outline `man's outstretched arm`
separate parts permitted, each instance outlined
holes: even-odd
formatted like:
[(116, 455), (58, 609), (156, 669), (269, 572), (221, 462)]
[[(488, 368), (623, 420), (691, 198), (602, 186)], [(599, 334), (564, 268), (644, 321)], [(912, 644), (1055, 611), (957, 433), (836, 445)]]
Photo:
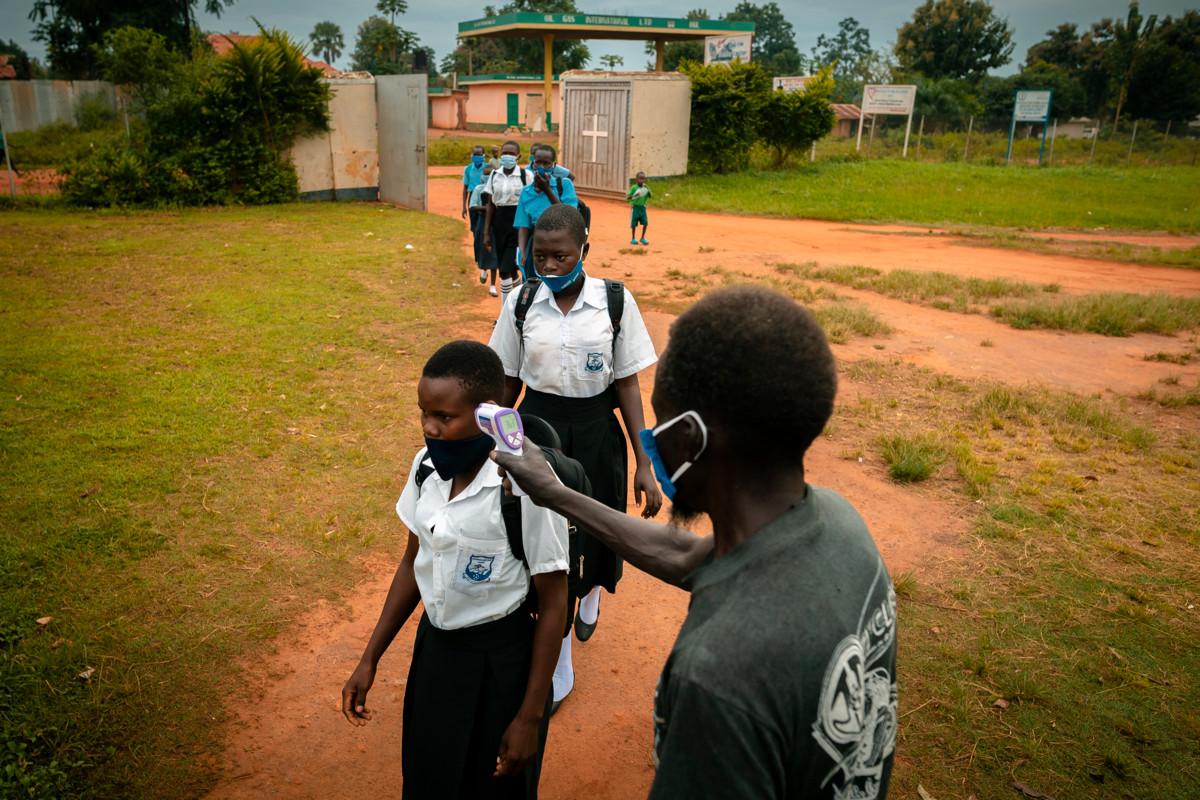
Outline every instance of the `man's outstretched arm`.
[(567, 488), (560, 483), (538, 448), (530, 447), (522, 457), (496, 451), (491, 455), (509, 476), (519, 484), (536, 504), (548, 508), (586, 527), (590, 533), (635, 567), (665, 582), (682, 587), (684, 578), (701, 565), (713, 550), (713, 536), (698, 536), (687, 530), (671, 524), (663, 525), (635, 518)]

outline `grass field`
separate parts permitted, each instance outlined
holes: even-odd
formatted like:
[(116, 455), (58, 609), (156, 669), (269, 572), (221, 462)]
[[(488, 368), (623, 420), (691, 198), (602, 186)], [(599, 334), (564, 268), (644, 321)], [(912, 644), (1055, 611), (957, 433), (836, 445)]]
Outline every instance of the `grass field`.
[(1188, 798), (1200, 782), (1200, 688), (1193, 677), (1200, 626), (1200, 508), (1195, 501), (1200, 465), (1196, 418), (1165, 414), (1150, 406), (958, 380), (900, 363), (866, 361), (846, 365), (844, 376), (868, 389), (858, 400), (842, 404), (834, 418), (833, 443), (854, 460), (862, 455), (887, 467), (897, 481), (922, 480), (921, 488), (958, 505), (973, 521), (973, 534), (939, 581), (899, 576), (901, 721), (892, 794), (917, 798), (919, 785), (935, 798), (1015, 798), (1014, 781), (1057, 800), (1109, 797)]
[(394, 553), (403, 546), (390, 511), (399, 478), (420, 439), (412, 388), (428, 349), (453, 334), (445, 309), (468, 297), (458, 224), (450, 219), (357, 204), (310, 205), (123, 215), (37, 211), (0, 213), (0, 524), (0, 797), (195, 797), (207, 782), (238, 658), (252, 657), (297, 614), (353, 585), (358, 555)]
[(712, 212), (872, 222), (895, 221), (934, 225), (969, 225), (1040, 229), (1055, 228), (1171, 231), (1181, 233), (1200, 233), (1200, 168), (1187, 167), (1118, 169), (1073, 167), (1049, 170), (881, 160), (819, 163), (781, 172), (755, 172), (718, 176), (700, 176), (654, 181), (655, 205), (666, 208)]

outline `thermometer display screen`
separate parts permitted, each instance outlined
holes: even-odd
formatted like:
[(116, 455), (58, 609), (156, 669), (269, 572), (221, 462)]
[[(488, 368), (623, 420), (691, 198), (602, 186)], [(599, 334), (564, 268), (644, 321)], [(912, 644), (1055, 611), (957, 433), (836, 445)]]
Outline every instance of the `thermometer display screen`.
[(504, 434), (510, 434), (518, 432), (518, 422), (516, 416), (512, 414), (505, 414), (500, 416), (500, 426)]

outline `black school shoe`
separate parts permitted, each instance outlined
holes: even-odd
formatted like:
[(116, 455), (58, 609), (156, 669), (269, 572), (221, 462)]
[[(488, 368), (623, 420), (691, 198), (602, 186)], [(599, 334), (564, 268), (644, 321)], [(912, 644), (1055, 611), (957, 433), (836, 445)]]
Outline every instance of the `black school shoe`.
[(599, 617), (599, 609), (596, 621), (590, 624), (584, 622), (578, 612), (577, 613), (574, 622), (574, 631), (577, 639), (581, 642), (585, 642), (590, 639), (598, 625)]

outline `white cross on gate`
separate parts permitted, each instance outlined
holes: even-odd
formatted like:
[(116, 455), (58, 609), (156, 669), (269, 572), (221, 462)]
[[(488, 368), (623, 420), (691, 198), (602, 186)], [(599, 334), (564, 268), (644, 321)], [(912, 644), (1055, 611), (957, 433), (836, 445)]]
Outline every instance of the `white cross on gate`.
[(598, 122), (599, 115), (593, 114), (592, 130), (585, 130), (580, 133), (586, 137), (591, 137), (592, 148), (590, 162), (597, 162), (597, 148), (599, 138), (607, 138), (609, 132), (600, 130)]

